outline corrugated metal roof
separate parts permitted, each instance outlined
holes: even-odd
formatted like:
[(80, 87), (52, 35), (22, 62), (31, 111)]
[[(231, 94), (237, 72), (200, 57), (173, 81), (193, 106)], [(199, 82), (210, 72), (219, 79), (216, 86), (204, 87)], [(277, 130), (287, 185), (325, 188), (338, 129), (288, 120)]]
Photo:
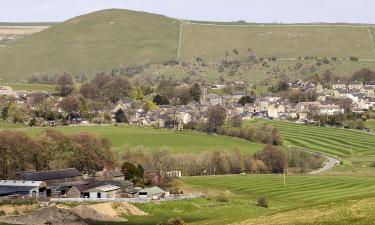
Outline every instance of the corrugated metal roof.
[(22, 195), (26, 195), (30, 193), (30, 190), (33, 190), (38, 187), (19, 186), (0, 186), (0, 196), (5, 196), (18, 194)]
[(117, 190), (122, 188), (114, 185), (108, 184), (106, 185), (105, 185), (97, 187), (87, 190), (85, 191), (88, 192), (107, 192)]
[(160, 194), (165, 192), (164, 190), (156, 186), (152, 187), (143, 189), (140, 191), (138, 192), (146, 192), (148, 194), (153, 195)]
[(14, 180), (0, 180), (0, 186), (4, 186), (2, 187), (9, 186), (26, 187), (35, 187), (46, 186), (46, 184), (44, 182), (40, 181), (32, 181)]

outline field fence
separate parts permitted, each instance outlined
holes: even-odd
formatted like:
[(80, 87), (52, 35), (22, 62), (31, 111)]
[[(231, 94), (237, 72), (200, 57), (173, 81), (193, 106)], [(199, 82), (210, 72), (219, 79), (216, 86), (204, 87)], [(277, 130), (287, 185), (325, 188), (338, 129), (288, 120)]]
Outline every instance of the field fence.
[(198, 198), (203, 197), (201, 194), (184, 194), (182, 195), (173, 195), (166, 197), (158, 199), (146, 198), (50, 198), (50, 202), (62, 202), (60, 203), (75, 202), (79, 203), (82, 202), (116, 202), (137, 203), (146, 203), (164, 201), (171, 201), (186, 200)]

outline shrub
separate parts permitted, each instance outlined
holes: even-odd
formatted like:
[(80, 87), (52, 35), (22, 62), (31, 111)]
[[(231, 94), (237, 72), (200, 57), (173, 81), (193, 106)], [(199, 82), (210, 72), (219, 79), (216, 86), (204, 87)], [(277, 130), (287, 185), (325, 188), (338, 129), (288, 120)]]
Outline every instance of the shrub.
[(371, 163), (370, 166), (371, 167), (375, 167), (375, 161)]
[(225, 194), (220, 194), (216, 196), (216, 201), (221, 202), (229, 202), (229, 199), (227, 195)]
[(330, 62), (328, 58), (324, 57), (322, 61), (324, 64), (330, 64)]
[(5, 214), (5, 212), (1, 210), (0, 211), (0, 216), (4, 216)]
[(264, 207), (264, 208), (268, 208), (268, 202), (267, 198), (262, 196), (263, 197), (259, 197), (257, 201), (257, 206)]
[(181, 217), (177, 217), (175, 218), (170, 218), (172, 219), (168, 220), (168, 224), (173, 225), (184, 225), (185, 223)]
[(358, 61), (359, 60), (358, 57), (352, 56), (351, 55), (349, 59), (351, 60), (349, 61)]

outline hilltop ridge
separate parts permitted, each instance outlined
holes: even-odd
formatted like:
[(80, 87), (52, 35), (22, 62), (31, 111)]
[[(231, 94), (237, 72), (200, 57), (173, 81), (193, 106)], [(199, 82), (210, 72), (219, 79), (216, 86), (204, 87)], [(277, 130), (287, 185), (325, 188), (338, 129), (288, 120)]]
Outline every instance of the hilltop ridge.
[(267, 25), (246, 23), (244, 27), (234, 23), (211, 22), (180, 20), (156, 14), (120, 9), (107, 9), (76, 17), (54, 25), (47, 29), (23, 39), (0, 48), (0, 76), (3, 82), (19, 82), (33, 75), (52, 75), (65, 72), (90, 76), (98, 72), (107, 72), (126, 65), (131, 65), (153, 63), (162, 63), (172, 59), (183, 61), (193, 61), (197, 58), (201, 58), (208, 62), (217, 62), (223, 58), (227, 52), (232, 52), (235, 48), (242, 54), (250, 48), (256, 52), (258, 57), (272, 57), (284, 59), (293, 59), (307, 57), (330, 57), (347, 58), (353, 56), (370, 63), (360, 66), (367, 66), (372, 67), (375, 56), (374, 38), (375, 30), (371, 25), (329, 24), (268, 24)]

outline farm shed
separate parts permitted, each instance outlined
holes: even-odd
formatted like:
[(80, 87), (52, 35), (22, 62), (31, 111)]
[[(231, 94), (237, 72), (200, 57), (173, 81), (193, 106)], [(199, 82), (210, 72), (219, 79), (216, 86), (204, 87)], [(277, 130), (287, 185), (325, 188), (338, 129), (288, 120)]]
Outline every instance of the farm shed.
[(39, 181), (43, 181), (47, 183), (47, 185), (55, 184), (58, 183), (69, 182), (79, 180), (82, 178), (82, 173), (77, 170), (77, 169), (73, 168), (69, 168), (67, 169), (54, 170), (44, 171), (27, 171), (19, 172), (15, 173), (18, 179), (23, 180)]
[(21, 195), (32, 197), (45, 197), (46, 193), (46, 185), (44, 182), (40, 181), (32, 181), (12, 180), (0, 180), (0, 196)]
[(170, 193), (156, 186), (148, 188), (146, 188), (139, 191), (139, 198), (149, 198), (156, 199), (166, 197), (170, 195)]
[(100, 186), (90, 189), (83, 191), (83, 196), (86, 198), (112, 198), (117, 196), (115, 195), (121, 191), (121, 187), (109, 184), (101, 186)]

